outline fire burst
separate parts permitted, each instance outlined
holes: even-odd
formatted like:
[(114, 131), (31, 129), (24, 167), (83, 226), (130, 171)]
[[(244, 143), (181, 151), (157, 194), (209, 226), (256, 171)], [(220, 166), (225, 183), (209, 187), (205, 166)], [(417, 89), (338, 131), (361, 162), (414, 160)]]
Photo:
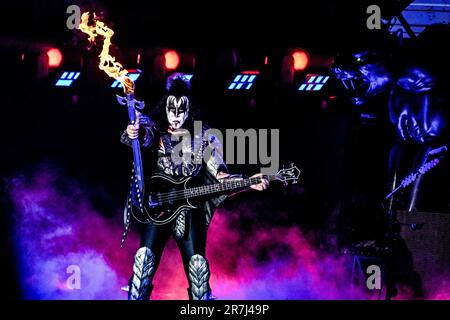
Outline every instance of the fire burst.
[(110, 55), (109, 50), (111, 43), (111, 39), (115, 32), (97, 18), (94, 12), (91, 26), (89, 23), (90, 12), (84, 12), (81, 17), (81, 22), (79, 26), (80, 30), (89, 36), (88, 40), (92, 43), (94, 43), (97, 37), (100, 36), (104, 37), (102, 50), (99, 56), (100, 59), (99, 68), (105, 72), (109, 76), (122, 83), (123, 86), (126, 93), (134, 93), (134, 83), (130, 78), (125, 75), (129, 72), (120, 63), (116, 61), (114, 57)]

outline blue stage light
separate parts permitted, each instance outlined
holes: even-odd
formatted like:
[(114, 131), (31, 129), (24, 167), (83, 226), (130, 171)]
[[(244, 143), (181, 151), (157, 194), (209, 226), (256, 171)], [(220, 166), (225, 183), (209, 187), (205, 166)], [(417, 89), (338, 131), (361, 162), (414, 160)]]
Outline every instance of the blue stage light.
[(234, 79), (230, 85), (229, 84), (228, 90), (238, 90), (242, 89), (249, 90), (252, 86), (259, 73), (259, 71), (244, 71), (237, 75), (236, 75)]
[(298, 89), (300, 91), (320, 91), (324, 86), (330, 77), (328, 76), (313, 74), (308, 74), (305, 78), (303, 82), (301, 84)]
[[(127, 75), (129, 78), (135, 82), (139, 77), (140, 76), (140, 72), (129, 72)], [(123, 88), (122, 83), (116, 80), (112, 83), (111, 87), (114, 88)]]
[(323, 85), (324, 84), (317, 84), (314, 88), (313, 90), (316, 91), (318, 91), (322, 89)]
[(55, 86), (61, 86), (70, 87), (73, 83), (76, 79), (77, 80), (80, 75), (80, 72), (72, 71), (64, 71), (60, 76), (55, 84)]
[(56, 83), (55, 85), (58, 86), (71, 86), (71, 85), (73, 81), (71, 80), (63, 80), (59, 79)]

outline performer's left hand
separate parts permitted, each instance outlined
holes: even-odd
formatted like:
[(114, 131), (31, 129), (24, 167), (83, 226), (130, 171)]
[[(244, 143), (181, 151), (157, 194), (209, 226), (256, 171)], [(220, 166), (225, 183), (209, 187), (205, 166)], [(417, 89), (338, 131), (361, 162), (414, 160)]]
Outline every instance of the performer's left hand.
[[(252, 187), (250, 188), (260, 191), (266, 190), (269, 184), (269, 183), (268, 179), (264, 178), (262, 178), (260, 183), (249, 186)], [(250, 178), (260, 177), (263, 177), (263, 174), (261, 173), (259, 173), (254, 175)]]

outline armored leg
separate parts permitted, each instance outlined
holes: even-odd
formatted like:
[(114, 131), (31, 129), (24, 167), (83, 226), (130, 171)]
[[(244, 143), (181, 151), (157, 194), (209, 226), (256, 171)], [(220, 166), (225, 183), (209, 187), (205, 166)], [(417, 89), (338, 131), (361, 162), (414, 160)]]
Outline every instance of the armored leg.
[(189, 298), (192, 300), (210, 300), (215, 298), (211, 295), (211, 290), (209, 286), (210, 271), (208, 262), (203, 256), (196, 254), (191, 257), (189, 264), (189, 281), (190, 287), (188, 288)]
[(152, 282), (154, 274), (156, 269), (155, 264), (155, 256), (153, 252), (147, 247), (142, 247), (137, 250), (135, 257), (133, 268), (133, 274), (130, 280), (129, 285), (128, 300), (147, 300), (150, 298), (151, 292), (153, 288)]

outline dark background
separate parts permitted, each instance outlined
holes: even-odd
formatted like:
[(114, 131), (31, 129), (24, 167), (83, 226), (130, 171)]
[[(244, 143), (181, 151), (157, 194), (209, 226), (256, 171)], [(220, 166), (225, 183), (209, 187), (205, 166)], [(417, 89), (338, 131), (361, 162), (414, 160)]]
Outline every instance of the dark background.
[[(237, 207), (241, 202), (255, 203), (259, 223), (279, 225), (298, 225), (306, 232), (311, 232), (317, 244), (332, 250), (362, 238), (370, 239), (382, 233), (383, 214), (380, 207), (381, 200), (386, 191), (386, 171), (387, 153), (393, 140), (393, 133), (386, 116), (386, 105), (380, 105), (377, 119), (365, 124), (360, 120), (360, 112), (354, 109), (340, 93), (337, 84), (331, 81), (323, 91), (313, 94), (302, 94), (295, 88), (308, 71), (328, 74), (333, 56), (343, 49), (358, 45), (368, 39), (359, 35), (366, 33), (367, 5), (363, 0), (355, 3), (325, 1), (297, 2), (212, 2), (205, 6), (189, 1), (179, 4), (169, 1), (131, 1), (112, 3), (88, 1), (10, 1), (1, 3), (0, 58), (3, 85), (0, 112), (1, 147), (0, 172), (3, 181), (20, 174), (30, 174), (43, 165), (59, 171), (62, 177), (79, 180), (86, 186), (86, 193), (97, 210), (107, 216), (123, 205), (127, 190), (132, 154), (118, 140), (127, 123), (126, 111), (115, 102), (114, 94), (121, 92), (110, 87), (112, 81), (96, 67), (98, 47), (89, 50), (85, 35), (66, 28), (67, 5), (78, 4), (84, 9), (100, 12), (102, 17), (115, 32), (113, 51), (126, 68), (139, 68), (144, 72), (137, 83), (137, 99), (145, 100), (149, 111), (162, 94), (163, 83), (153, 58), (164, 48), (175, 49), (183, 55), (195, 55), (196, 64), (180, 71), (194, 72), (193, 91), (209, 125), (216, 128), (280, 128), (280, 163), (295, 162), (302, 171), (301, 183), (288, 189), (275, 185), (262, 197), (256, 193), (240, 194), (237, 201), (227, 202), (224, 206)], [(15, 270), (10, 233), (11, 207), (7, 194), (3, 193), (1, 236), (2, 252), (2, 273), (11, 274), (7, 287), (13, 298), (20, 294), (15, 288)], [(320, 61), (304, 72), (297, 73), (293, 86), (283, 82), (282, 58), (293, 48), (303, 48)], [(260, 69), (259, 81), (251, 92), (236, 94), (225, 89), (239, 70)], [(38, 59), (46, 46), (61, 48), (64, 56), (63, 67), (49, 71), (48, 76), (39, 78)], [(81, 70), (81, 76), (72, 88), (58, 88), (52, 84), (63, 69)], [(387, 14), (397, 6), (402, 7), (405, 1), (378, 2)], [(258, 170), (258, 166), (230, 166), (231, 171), (252, 174)], [(243, 219), (240, 226), (243, 230), (253, 222)], [(143, 53), (140, 65), (136, 64), (136, 52)], [(232, 63), (232, 51), (236, 53), (238, 62)], [(267, 65), (262, 64), (266, 55), (270, 61)]]

